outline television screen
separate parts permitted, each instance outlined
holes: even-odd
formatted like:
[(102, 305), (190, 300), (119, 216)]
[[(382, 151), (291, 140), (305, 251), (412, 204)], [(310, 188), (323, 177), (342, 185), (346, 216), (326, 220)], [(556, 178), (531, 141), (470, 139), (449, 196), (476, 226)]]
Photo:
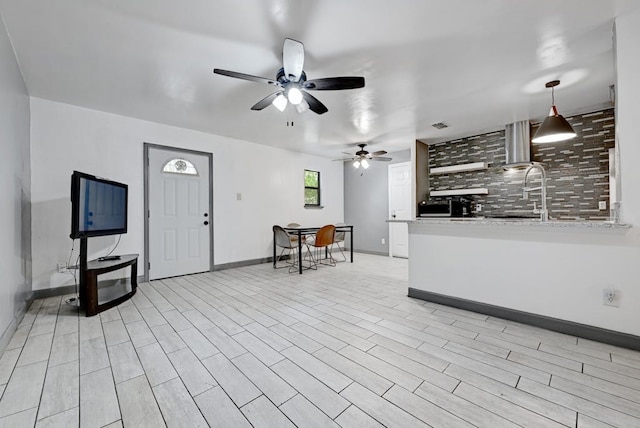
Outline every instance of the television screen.
[(128, 186), (123, 184), (76, 171), (73, 172), (71, 183), (72, 220), (71, 239), (88, 237), (127, 233), (127, 208)]

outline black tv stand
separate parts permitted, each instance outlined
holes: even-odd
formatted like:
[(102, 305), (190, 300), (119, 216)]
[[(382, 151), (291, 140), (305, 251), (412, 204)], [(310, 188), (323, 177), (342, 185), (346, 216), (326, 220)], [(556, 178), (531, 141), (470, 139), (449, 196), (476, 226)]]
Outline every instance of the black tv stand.
[[(87, 261), (87, 238), (80, 238), (80, 287), (79, 291), (80, 305), (85, 311), (86, 316), (92, 316), (117, 305), (127, 300), (136, 293), (137, 285), (137, 264), (138, 254), (132, 254), (117, 256), (111, 256), (107, 259)], [(126, 272), (116, 272), (130, 268), (128, 276)]]

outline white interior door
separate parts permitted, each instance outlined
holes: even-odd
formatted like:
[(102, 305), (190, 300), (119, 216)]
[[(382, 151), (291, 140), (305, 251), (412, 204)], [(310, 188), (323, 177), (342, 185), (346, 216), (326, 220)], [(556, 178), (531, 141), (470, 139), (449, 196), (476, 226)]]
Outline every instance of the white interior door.
[(156, 279), (193, 273), (209, 271), (211, 266), (210, 245), (210, 229), (213, 225), (210, 211), (209, 187), (210, 179), (209, 156), (186, 152), (165, 150), (150, 147), (149, 152), (148, 176), (149, 222), (149, 279)]
[[(403, 163), (393, 164), (388, 167), (389, 175), (389, 219), (408, 220), (411, 218), (411, 162), (405, 162)], [(390, 256), (404, 258), (408, 258), (408, 223), (389, 223), (389, 233), (390, 241), (389, 246)]]

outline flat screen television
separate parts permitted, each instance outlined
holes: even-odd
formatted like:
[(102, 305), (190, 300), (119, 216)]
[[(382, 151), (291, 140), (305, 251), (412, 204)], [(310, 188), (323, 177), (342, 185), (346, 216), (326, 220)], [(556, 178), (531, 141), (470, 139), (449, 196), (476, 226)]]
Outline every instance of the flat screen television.
[(70, 235), (72, 239), (111, 235), (127, 233), (128, 185), (112, 181), (81, 172), (74, 171), (71, 178), (72, 225)]

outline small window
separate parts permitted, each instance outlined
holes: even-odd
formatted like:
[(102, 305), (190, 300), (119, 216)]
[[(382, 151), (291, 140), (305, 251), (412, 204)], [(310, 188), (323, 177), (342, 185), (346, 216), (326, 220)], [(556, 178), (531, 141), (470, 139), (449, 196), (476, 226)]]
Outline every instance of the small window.
[(306, 170), (304, 172), (305, 198), (305, 206), (320, 206), (320, 174), (318, 171)]
[(185, 159), (177, 158), (169, 161), (163, 167), (162, 171), (166, 173), (170, 173), (190, 175), (198, 175), (197, 169), (195, 167), (191, 162)]

